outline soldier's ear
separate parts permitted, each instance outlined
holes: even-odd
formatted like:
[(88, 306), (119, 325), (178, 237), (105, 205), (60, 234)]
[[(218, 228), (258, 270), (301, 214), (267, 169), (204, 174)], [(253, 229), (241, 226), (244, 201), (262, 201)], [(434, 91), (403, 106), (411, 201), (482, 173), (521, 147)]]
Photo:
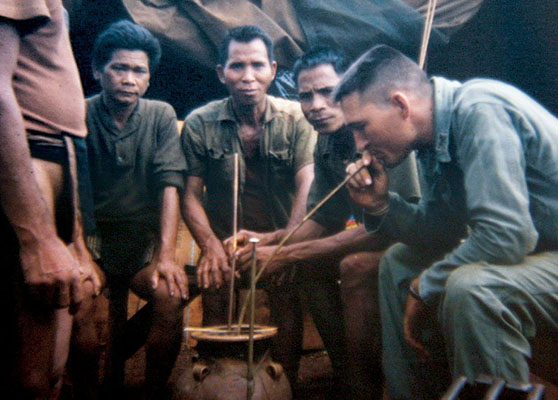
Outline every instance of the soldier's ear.
[(408, 96), (404, 92), (398, 91), (394, 91), (391, 96), (391, 104), (397, 108), (402, 118), (405, 119), (409, 117), (410, 113), (410, 102)]
[(274, 60), (271, 64), (271, 68), (273, 76), (273, 79), (275, 79), (277, 71), (277, 62), (275, 61)]
[(99, 81), (101, 78), (101, 72), (95, 67), (93, 67), (93, 76), (96, 81)]
[(225, 84), (224, 69), (224, 67), (220, 64), (219, 63), (216, 67), (216, 71), (219, 79), (221, 83)]

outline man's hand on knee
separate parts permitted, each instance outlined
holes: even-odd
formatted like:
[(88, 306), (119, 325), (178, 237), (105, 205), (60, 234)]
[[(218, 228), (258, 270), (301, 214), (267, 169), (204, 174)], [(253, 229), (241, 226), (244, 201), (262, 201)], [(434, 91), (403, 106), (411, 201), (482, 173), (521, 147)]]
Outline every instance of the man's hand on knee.
[(169, 295), (172, 297), (179, 297), (185, 300), (189, 298), (188, 281), (184, 268), (179, 267), (174, 259), (169, 259), (155, 258), (152, 263), (151, 282), (152, 289), (156, 290), (161, 283), (160, 280), (163, 279), (166, 283)]

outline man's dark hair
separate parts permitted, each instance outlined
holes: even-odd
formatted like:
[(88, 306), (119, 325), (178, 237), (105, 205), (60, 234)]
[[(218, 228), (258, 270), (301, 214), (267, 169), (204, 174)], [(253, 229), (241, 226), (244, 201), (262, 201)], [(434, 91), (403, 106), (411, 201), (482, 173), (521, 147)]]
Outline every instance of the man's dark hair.
[(228, 54), (230, 42), (234, 41), (242, 43), (247, 43), (260, 38), (264, 43), (267, 49), (268, 57), (270, 63), (274, 62), (273, 47), (273, 42), (269, 35), (259, 27), (251, 25), (246, 25), (233, 28), (229, 30), (223, 40), (219, 49), (219, 65), (225, 66), (228, 59), (229, 54)]
[(153, 73), (158, 67), (161, 56), (161, 48), (159, 42), (148, 30), (141, 26), (127, 20), (122, 20), (112, 24), (99, 35), (94, 45), (93, 51), (92, 62), (94, 69), (101, 71), (110, 60), (114, 52), (120, 50), (142, 50), (148, 55), (150, 72)]
[(329, 47), (321, 46), (319, 47), (313, 47), (302, 56), (296, 60), (293, 69), (293, 77), (294, 81), (298, 86), (298, 77), (301, 72), (308, 69), (311, 69), (323, 64), (330, 64), (338, 75), (342, 75), (348, 67), (348, 61), (344, 54), (340, 50)]
[(344, 74), (334, 93), (334, 99), (337, 103), (343, 98), (355, 92), (362, 94), (366, 92), (367, 98), (378, 104), (384, 104), (390, 101), (390, 97), (393, 90), (400, 89), (408, 90), (418, 95), (424, 96), (429, 95), (431, 88), (427, 75), (416, 63), (399, 51), (386, 45), (377, 45), (366, 52), (355, 61)]

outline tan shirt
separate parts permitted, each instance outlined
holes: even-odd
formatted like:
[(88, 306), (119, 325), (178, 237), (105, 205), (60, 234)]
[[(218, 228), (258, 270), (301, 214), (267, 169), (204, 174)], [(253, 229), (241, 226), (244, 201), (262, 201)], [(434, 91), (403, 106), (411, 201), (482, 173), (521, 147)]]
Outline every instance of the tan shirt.
[[(213, 230), (222, 239), (232, 234), (232, 208), (234, 169), (234, 153), (239, 152), (239, 192), (242, 199), (246, 183), (246, 166), (244, 150), (238, 132), (240, 124), (236, 117), (232, 108), (232, 101), (230, 97), (225, 99), (214, 101), (191, 112), (186, 118), (181, 139), (187, 165), (187, 175), (202, 177), (206, 188), (205, 209)], [(263, 120), (263, 129), (260, 139), (259, 158), (265, 196), (261, 199), (265, 206), (269, 226), (274, 230), (287, 225), (296, 192), (295, 175), (301, 168), (313, 162), (313, 151), (316, 140), (316, 134), (304, 117), (298, 103), (268, 95)], [(241, 202), (239, 206), (239, 225), (244, 228), (244, 206)]]
[(49, 134), (67, 133), (79, 137), (86, 137), (85, 118), (85, 104), (79, 75), (70, 44), (68, 31), (65, 25), (61, 0), (19, 0), (15, 2), (0, 1), (0, 16), (10, 20), (21, 32), (18, 60), (13, 79), (14, 90), (23, 115), (26, 129)]

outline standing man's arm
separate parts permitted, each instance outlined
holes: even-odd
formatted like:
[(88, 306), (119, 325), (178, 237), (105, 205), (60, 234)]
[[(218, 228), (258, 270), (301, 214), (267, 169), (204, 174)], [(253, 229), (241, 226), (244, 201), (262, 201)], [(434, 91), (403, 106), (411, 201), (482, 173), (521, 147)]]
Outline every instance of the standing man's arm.
[(0, 199), (3, 209), (17, 236), (20, 243), (21, 264), (24, 280), (32, 295), (36, 296), (36, 301), (56, 307), (77, 306), (83, 299), (77, 262), (67, 247), (57, 235), (53, 214), (56, 185), (61, 185), (63, 177), (61, 168), (56, 168), (45, 162), (33, 162), (29, 151), (21, 112), (12, 87), (12, 81), (18, 55), (20, 38), (17, 29), (10, 23), (0, 21), (0, 57), (1, 61), (0, 66)]
[[(73, 250), (79, 266), (79, 271), (81, 275), (81, 282), (85, 284), (88, 280), (93, 288), (94, 296), (98, 296), (106, 282), (104, 274), (94, 260), (92, 255), (85, 241), (82, 216), (78, 205), (76, 205), (74, 213), (75, 212), (72, 243), (69, 247)], [(88, 296), (85, 292), (84, 296)]]
[(198, 285), (204, 288), (212, 286), (220, 287), (223, 283), (223, 274), (230, 271), (230, 267), (228, 261), (227, 256), (222, 243), (217, 237), (211, 228), (209, 221), (202, 204), (204, 185), (203, 178), (195, 176), (188, 176), (186, 180), (186, 185), (182, 209), (182, 213), (186, 224), (199, 246), (202, 252), (197, 270)]

